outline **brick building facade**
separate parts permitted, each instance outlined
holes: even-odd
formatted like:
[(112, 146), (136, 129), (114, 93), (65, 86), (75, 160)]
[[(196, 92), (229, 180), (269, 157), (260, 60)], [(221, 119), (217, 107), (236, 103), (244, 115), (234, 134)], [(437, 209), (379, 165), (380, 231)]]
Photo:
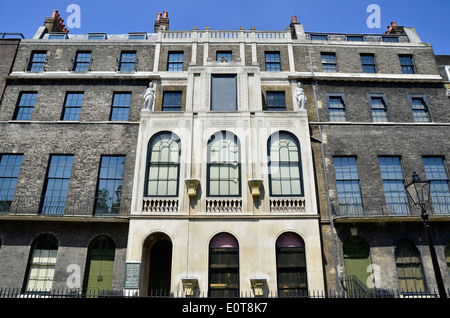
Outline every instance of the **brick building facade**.
[[(0, 287), (21, 290), (79, 287), (82, 291), (117, 290), (146, 293), (152, 290), (213, 296), (249, 292), (253, 295), (305, 295), (308, 291), (339, 290), (388, 290), (429, 291), (437, 288), (420, 213), (411, 206), (404, 189), (415, 170), (422, 179), (432, 179), (433, 199), (430, 218), (440, 267), (446, 287), (450, 286), (448, 263), (450, 248), (448, 169), (450, 103), (431, 45), (422, 42), (413, 28), (393, 26), (386, 34), (331, 34), (306, 32), (294, 16), (286, 31), (215, 30), (170, 31), (168, 14), (158, 15), (153, 33), (69, 35), (56, 11), (38, 30), (34, 38), (21, 40), (8, 74), (0, 107), (0, 164), (7, 172), (1, 176), (0, 255)], [(151, 82), (156, 94), (150, 109), (144, 109), (145, 92)], [(299, 82), (306, 96), (306, 110), (297, 108), (296, 89)]]

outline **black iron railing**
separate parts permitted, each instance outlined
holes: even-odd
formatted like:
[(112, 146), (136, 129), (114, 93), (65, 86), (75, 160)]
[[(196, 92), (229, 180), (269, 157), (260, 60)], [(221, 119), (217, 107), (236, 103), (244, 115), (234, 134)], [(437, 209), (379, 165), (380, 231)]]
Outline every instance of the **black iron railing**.
[[(421, 212), (420, 209), (411, 205), (407, 197), (373, 197), (351, 198), (337, 198), (331, 201), (333, 213), (335, 217), (361, 217), (384, 216), (420, 216)], [(428, 213), (431, 215), (446, 215), (450, 216), (450, 196), (432, 196), (430, 207)]]
[(89, 197), (67, 196), (61, 197), (49, 196), (37, 196), (17, 195), (15, 196), (0, 196), (0, 214), (19, 215), (77, 216), (124, 216), (129, 215), (131, 199), (122, 195), (119, 199), (107, 197)]
[[(263, 297), (255, 297), (254, 292), (250, 290), (246, 291), (240, 291), (236, 293), (210, 296), (207, 291), (203, 292), (196, 292), (192, 297), (188, 297), (181, 291), (177, 292), (173, 292), (158, 290), (159, 291), (125, 290), (120, 289), (114, 290), (97, 290), (83, 291), (79, 289), (54, 289), (50, 291), (30, 291), (24, 292), (19, 288), (0, 288), (0, 299), (3, 298), (439, 298), (439, 294), (435, 291), (404, 291), (389, 289), (373, 289), (369, 290), (355, 289), (330, 290), (310, 291), (306, 293), (301, 292), (297, 294), (293, 293), (288, 295), (279, 295), (275, 292), (266, 293)], [(450, 289), (447, 289), (447, 294), (450, 294)]]

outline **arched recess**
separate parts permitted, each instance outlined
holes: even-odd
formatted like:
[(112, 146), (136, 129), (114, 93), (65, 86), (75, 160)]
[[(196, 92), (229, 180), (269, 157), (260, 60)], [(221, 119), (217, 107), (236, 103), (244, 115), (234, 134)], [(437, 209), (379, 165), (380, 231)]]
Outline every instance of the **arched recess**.
[(25, 280), (24, 292), (30, 292), (47, 293), (51, 291), (55, 272), (56, 261), (57, 259), (58, 243), (57, 239), (51, 234), (43, 234), (35, 239), (31, 247), (29, 258), (27, 276)]
[(166, 234), (159, 232), (151, 234), (145, 241), (143, 248), (143, 273), (141, 286), (143, 287), (143, 293), (150, 295), (169, 295), (171, 291), (172, 256), (173, 246), (171, 239)]
[(112, 289), (115, 253), (115, 243), (109, 236), (101, 235), (92, 240), (88, 247), (88, 251), (85, 275), (84, 284), (84, 292), (88, 295), (96, 295), (110, 291)]
[(239, 296), (239, 247), (238, 242), (234, 236), (228, 233), (219, 233), (212, 238), (209, 245), (209, 276), (208, 274), (209, 284), (208, 293), (209, 297), (235, 297)]
[(276, 242), (276, 253), (277, 275), (277, 289), (279, 297), (299, 296), (307, 294), (307, 273), (305, 251), (305, 245), (303, 239), (298, 234), (291, 232), (286, 232), (279, 236)]
[(370, 253), (369, 246), (366, 240), (358, 236), (350, 236), (345, 241), (343, 245), (344, 262), (346, 277), (346, 284), (348, 292), (352, 291), (356, 293), (360, 293), (367, 289), (372, 287), (374, 285), (368, 286), (367, 281), (371, 273), (369, 266), (371, 264), (370, 259)]
[(419, 251), (412, 241), (406, 238), (401, 238), (398, 242), (395, 248), (395, 259), (400, 291), (405, 292), (421, 292), (426, 291), (423, 269)]

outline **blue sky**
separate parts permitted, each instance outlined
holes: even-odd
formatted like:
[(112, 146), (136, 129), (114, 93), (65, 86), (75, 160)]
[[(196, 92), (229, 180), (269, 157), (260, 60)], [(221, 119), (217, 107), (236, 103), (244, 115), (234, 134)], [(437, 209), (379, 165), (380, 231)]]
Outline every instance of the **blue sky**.
[[(71, 4), (77, 4), (81, 10), (81, 27), (68, 29), (71, 34), (84, 34), (90, 32), (123, 33), (134, 32), (153, 32), (154, 21), (158, 12), (169, 11), (170, 30), (192, 30), (196, 25), (201, 31), (207, 25), (213, 30), (235, 30), (242, 26), (249, 30), (252, 25), (258, 30), (283, 30), (288, 26), (293, 15), (302, 23), (306, 31), (316, 32), (357, 33), (384, 33), (392, 20), (403, 26), (415, 27), (423, 42), (431, 43), (436, 54), (450, 54), (449, 26), (450, 0), (311, 0), (229, 0), (225, 1), (215, 0), (40, 0), (0, 0), (0, 32), (20, 32), (27, 38), (32, 38), (38, 27), (42, 25), (46, 16), (51, 16), (53, 10), (58, 10), (62, 18), (66, 21), (72, 12), (67, 12), (67, 7)], [(369, 28), (366, 22), (371, 12), (365, 12), (370, 4), (377, 4), (380, 8), (381, 28)]]

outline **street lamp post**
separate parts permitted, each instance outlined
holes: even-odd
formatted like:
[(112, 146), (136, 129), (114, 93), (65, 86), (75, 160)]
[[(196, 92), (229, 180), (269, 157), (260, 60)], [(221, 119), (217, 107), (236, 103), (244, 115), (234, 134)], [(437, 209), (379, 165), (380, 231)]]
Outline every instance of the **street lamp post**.
[(429, 222), (428, 218), (427, 207), (430, 206), (430, 180), (421, 180), (415, 171), (413, 174), (413, 179), (411, 183), (405, 187), (414, 205), (419, 206), (421, 210), (421, 214), (424, 224), (428, 238), (429, 248), (438, 289), (440, 298), (447, 298), (447, 296), (438, 262), (433, 241)]

